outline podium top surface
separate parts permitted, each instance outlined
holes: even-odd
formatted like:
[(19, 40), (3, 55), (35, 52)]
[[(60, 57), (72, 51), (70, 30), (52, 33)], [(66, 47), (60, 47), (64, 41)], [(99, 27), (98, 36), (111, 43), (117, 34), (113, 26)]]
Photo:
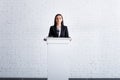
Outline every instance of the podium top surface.
[(69, 38), (63, 38), (57, 37), (59, 38), (50, 37), (46, 37), (48, 38), (44, 38), (44, 41), (46, 41), (48, 45), (49, 44), (58, 44), (56, 43), (61, 44), (67, 44), (73, 39)]

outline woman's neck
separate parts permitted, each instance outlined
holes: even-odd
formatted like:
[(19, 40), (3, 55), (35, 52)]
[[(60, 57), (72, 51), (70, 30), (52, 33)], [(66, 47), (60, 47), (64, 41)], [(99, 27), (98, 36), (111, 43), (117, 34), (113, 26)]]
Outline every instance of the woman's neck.
[(61, 27), (61, 24), (58, 24), (55, 26), (60, 27)]

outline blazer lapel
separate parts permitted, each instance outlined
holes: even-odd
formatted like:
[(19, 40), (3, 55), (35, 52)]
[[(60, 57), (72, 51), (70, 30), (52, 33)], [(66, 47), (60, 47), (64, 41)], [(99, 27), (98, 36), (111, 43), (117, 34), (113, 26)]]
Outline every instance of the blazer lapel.
[(57, 28), (55, 26), (55, 31), (56, 37), (58, 37)]
[(63, 26), (61, 26), (61, 30), (60, 37), (62, 37), (63, 30)]

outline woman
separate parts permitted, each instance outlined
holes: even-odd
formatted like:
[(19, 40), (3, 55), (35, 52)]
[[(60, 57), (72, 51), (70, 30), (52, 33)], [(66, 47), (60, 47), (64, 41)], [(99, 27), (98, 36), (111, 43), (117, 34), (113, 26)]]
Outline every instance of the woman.
[(49, 33), (48, 37), (69, 37), (67, 26), (64, 26), (63, 17), (61, 14), (57, 14), (54, 19), (54, 25), (50, 27)]

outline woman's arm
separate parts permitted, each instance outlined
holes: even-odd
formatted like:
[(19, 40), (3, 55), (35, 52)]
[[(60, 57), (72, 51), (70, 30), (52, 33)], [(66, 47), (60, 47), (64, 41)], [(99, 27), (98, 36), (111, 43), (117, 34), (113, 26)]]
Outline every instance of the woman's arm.
[(69, 34), (67, 26), (66, 25), (65, 37), (69, 37)]
[(53, 32), (52, 25), (50, 28), (48, 37), (53, 37)]

